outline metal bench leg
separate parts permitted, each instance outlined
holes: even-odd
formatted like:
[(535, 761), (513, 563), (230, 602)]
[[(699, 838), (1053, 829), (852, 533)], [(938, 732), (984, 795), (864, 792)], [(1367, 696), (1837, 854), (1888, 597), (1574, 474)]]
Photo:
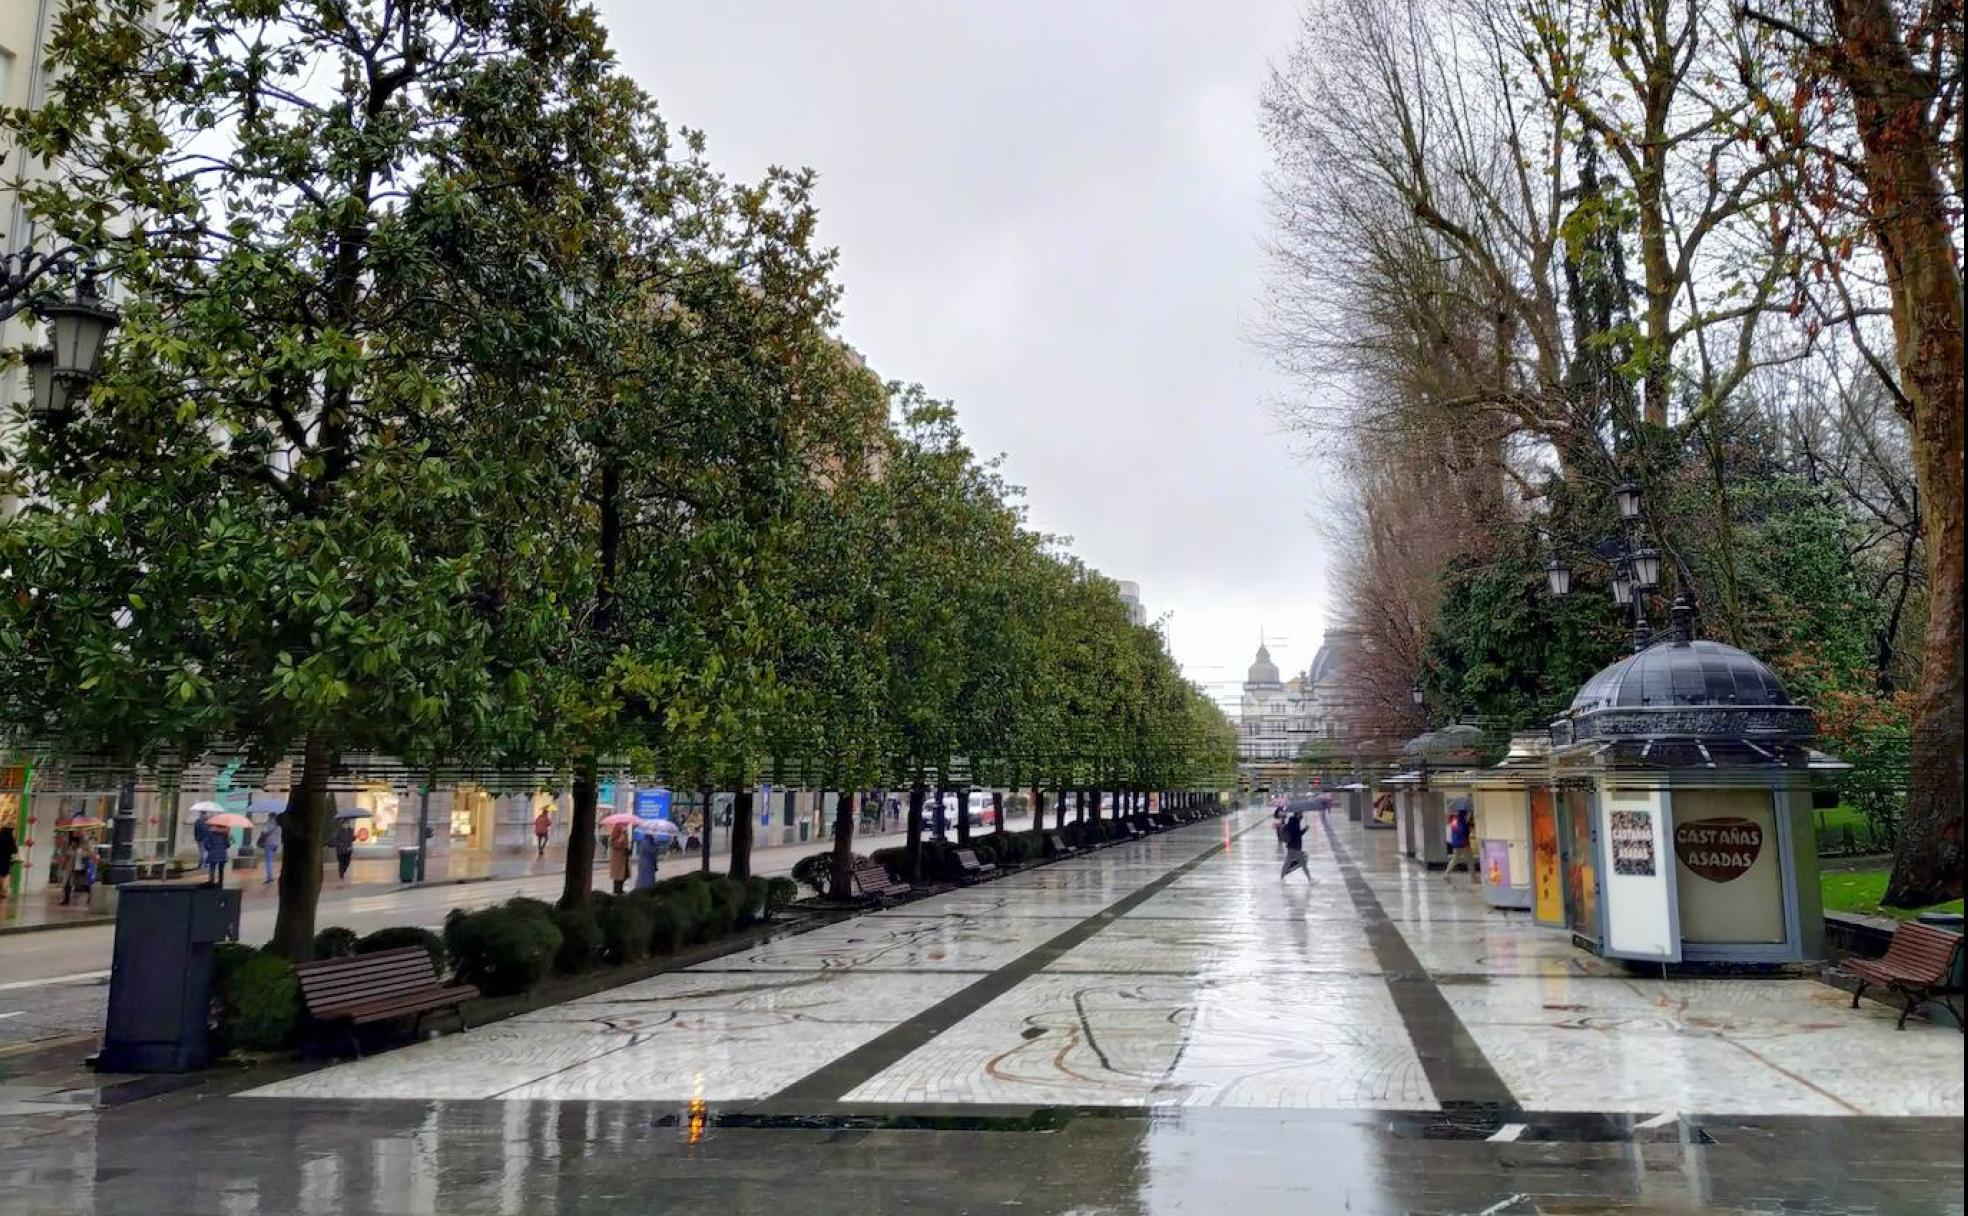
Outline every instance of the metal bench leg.
[(1903, 1030), (1908, 1017), (1915, 1011), (1920, 1001), (1920, 996), (1911, 990), (1906, 990), (1906, 1004), (1897, 1022), (1896, 1029)]
[(1859, 1006), (1860, 1000), (1868, 985), (1866, 980), (1859, 979), (1852, 998), (1851, 1008), (1856, 1010)]

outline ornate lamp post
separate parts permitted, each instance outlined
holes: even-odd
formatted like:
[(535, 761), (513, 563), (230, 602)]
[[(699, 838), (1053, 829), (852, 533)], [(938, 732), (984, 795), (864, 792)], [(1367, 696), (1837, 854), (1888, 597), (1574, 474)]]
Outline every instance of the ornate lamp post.
[(75, 294), (68, 299), (39, 305), (34, 310), (50, 325), (50, 346), (27, 352), (25, 356), (30, 378), (30, 417), (57, 423), (72, 418), (75, 403), (85, 394), (87, 385), (96, 375), (108, 336), (121, 319), (118, 311), (101, 300), (92, 277), (84, 276), (79, 282)]
[[(30, 392), (29, 419), (59, 427), (68, 423), (97, 373), (108, 337), (120, 320), (119, 312), (100, 298), (93, 275), (70, 255), (46, 256), (30, 251), (6, 257), (4, 275), (0, 275), (0, 321), (23, 311), (31, 311), (49, 325), (50, 345), (25, 352)], [(137, 781), (133, 771), (121, 785), (111, 826), (111, 851), (107, 882), (117, 886), (135, 879), (134, 851)], [(36, 282), (50, 273), (79, 274), (73, 296), (51, 300), (36, 295)]]
[[(1641, 488), (1629, 478), (1615, 486), (1612, 497), (1622, 526), (1618, 534), (1597, 547), (1597, 552), (1612, 563), (1611, 590), (1615, 604), (1630, 611), (1633, 634), (1633, 652), (1644, 650), (1652, 638), (1645, 597), (1661, 587), (1661, 553), (1651, 546), (1637, 543), (1644, 504)], [(1563, 597), (1570, 593), (1571, 570), (1555, 551), (1546, 568), (1548, 586), (1554, 597)]]

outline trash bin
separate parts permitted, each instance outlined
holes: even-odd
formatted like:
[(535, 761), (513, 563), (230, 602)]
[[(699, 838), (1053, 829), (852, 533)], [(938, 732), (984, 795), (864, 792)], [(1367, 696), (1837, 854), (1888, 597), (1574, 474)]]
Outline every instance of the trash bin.
[(418, 862), (420, 850), (415, 847), (403, 847), (398, 849), (399, 881), (403, 883), (414, 883), (418, 877)]
[(212, 1001), (213, 955), (216, 943), (238, 938), (241, 891), (211, 886), (195, 879), (166, 882), (131, 882), (119, 887), (106, 1026), (101, 1050), (91, 1063), (102, 1072), (172, 1073), (194, 1071), (208, 1066), (213, 1055), (208, 1026)]

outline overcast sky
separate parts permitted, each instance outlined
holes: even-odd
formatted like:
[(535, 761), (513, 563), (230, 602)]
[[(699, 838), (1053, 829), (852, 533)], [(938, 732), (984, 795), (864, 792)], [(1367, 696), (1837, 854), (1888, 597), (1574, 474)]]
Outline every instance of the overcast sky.
[(1166, 614), (1172, 648), (1192, 678), (1233, 697), (1262, 627), (1286, 672), (1306, 665), (1318, 640), (1327, 569), (1309, 518), (1316, 490), (1265, 407), (1283, 386), (1248, 338), (1262, 305), (1265, 148), (1257, 128), (1257, 96), (1270, 62), (1286, 54), (1295, 23), (1294, 0), (1245, 0), (1210, 7), (1187, 0), (934, 0), (599, 0), (625, 67), (657, 97), (670, 120), (706, 131), (711, 158), (729, 174), (750, 177), (775, 163), (818, 171), (823, 240), (840, 249), (844, 336), (878, 372), (952, 399), (975, 449), (1005, 456), (1010, 479), (1026, 487), (1033, 525), (1072, 537), (1073, 551), (1109, 576), (1139, 581), (1150, 617)]

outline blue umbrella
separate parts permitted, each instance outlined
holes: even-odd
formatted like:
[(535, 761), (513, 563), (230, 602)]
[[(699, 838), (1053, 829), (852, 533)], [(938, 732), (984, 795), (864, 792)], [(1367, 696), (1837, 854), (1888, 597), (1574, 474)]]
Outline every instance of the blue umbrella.
[(666, 818), (637, 820), (636, 829), (638, 833), (649, 835), (660, 842), (674, 837), (679, 834), (679, 830), (674, 822)]
[(286, 812), (288, 805), (288, 798), (283, 797), (264, 797), (252, 800), (247, 809), (248, 814), (280, 814)]

